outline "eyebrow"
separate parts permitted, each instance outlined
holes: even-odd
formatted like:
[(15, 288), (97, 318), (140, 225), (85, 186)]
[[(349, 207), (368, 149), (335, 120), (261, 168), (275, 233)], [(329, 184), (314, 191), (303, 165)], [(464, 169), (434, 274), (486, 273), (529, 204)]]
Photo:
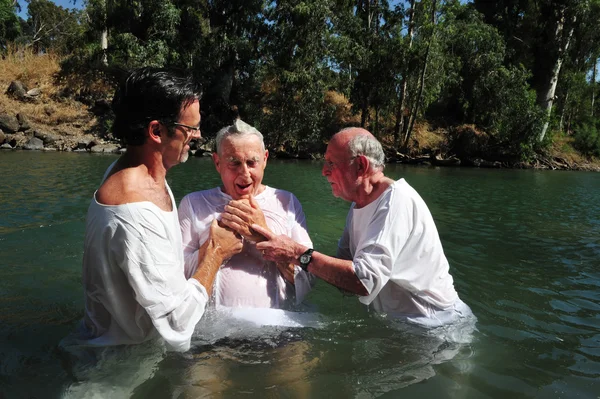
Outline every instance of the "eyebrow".
[[(229, 162), (241, 162), (238, 158), (231, 156), (233, 157), (228, 157), (226, 160)], [(247, 161), (250, 161), (257, 162), (261, 159), (259, 157), (255, 156), (254, 157), (248, 158)]]

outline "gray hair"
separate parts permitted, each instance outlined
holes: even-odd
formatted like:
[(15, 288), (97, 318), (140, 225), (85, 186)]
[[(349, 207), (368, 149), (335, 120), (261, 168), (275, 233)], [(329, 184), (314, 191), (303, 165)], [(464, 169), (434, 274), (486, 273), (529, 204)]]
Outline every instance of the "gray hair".
[(379, 169), (383, 170), (385, 163), (385, 155), (382, 146), (378, 140), (373, 137), (365, 135), (357, 135), (349, 141), (348, 147), (351, 157), (356, 157), (360, 155), (364, 156), (369, 160), (371, 168), (375, 170)]
[(231, 136), (242, 137), (252, 135), (258, 137), (261, 143), (263, 152), (265, 149), (264, 140), (263, 136), (257, 129), (250, 125), (244, 122), (240, 119), (237, 119), (233, 125), (227, 126), (223, 128), (217, 133), (215, 141), (216, 151), (218, 154), (223, 140)]

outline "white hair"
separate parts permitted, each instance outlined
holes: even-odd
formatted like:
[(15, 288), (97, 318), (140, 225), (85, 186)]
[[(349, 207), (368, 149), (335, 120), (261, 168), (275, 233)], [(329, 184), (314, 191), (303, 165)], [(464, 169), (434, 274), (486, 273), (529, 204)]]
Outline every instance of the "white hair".
[(237, 119), (233, 125), (227, 126), (223, 128), (217, 133), (215, 141), (216, 147), (216, 151), (218, 154), (222, 143), (225, 139), (231, 136), (242, 137), (246, 136), (253, 135), (259, 138), (263, 152), (265, 149), (264, 140), (263, 136), (257, 129), (241, 120), (242, 119)]
[(373, 137), (365, 135), (357, 135), (349, 141), (348, 147), (351, 157), (356, 157), (360, 155), (364, 156), (369, 160), (371, 168), (375, 170), (379, 169), (383, 170), (385, 163), (385, 155), (382, 146), (378, 140)]

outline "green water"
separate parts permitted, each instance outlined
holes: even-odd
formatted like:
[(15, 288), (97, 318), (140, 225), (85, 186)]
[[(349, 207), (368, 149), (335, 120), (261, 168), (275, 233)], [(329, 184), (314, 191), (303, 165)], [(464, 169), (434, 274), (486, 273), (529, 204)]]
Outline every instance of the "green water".
[[(313, 397), (320, 398), (377, 397), (466, 398), (527, 397), (598, 398), (600, 392), (600, 173), (412, 167), (388, 164), (387, 173), (392, 178), (403, 177), (420, 192), (428, 204), (437, 223), (459, 295), (479, 318), (473, 342), (455, 347), (434, 338), (408, 332), (367, 311), (352, 297), (345, 297), (336, 289), (320, 281), (307, 300), (323, 315), (323, 328), (269, 332), (262, 338), (216, 345), (198, 345), (188, 355), (169, 354), (151, 363), (152, 372), (130, 394), (137, 398), (239, 397)], [(0, 190), (0, 398), (60, 398), (73, 381), (55, 347), (73, 328), (82, 315), (81, 263), (85, 215), (90, 198), (113, 156), (27, 152), (0, 152), (1, 185)], [(320, 174), (320, 163), (270, 160), (264, 183), (294, 192), (303, 205), (315, 248), (333, 254), (349, 205), (331, 196), (328, 184)], [(220, 181), (209, 159), (193, 159), (171, 171), (168, 178), (177, 200), (188, 192), (216, 186)], [(87, 386), (88, 396), (106, 397), (95, 384)], [(137, 365), (146, 360), (140, 353), (123, 362)], [(94, 377), (100, 384), (106, 376), (97, 372)]]

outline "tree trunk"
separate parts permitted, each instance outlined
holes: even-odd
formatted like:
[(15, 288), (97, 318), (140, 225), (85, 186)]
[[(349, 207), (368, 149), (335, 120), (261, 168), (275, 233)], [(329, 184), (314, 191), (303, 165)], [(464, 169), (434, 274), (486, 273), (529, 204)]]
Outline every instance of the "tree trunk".
[(574, 24), (577, 18), (574, 15), (569, 32), (565, 38), (564, 33), (565, 18), (563, 14), (557, 23), (556, 34), (555, 36), (559, 43), (559, 49), (547, 90), (543, 97), (542, 105), (546, 112), (546, 119), (537, 141), (542, 142), (546, 134), (549, 125), (553, 102), (562, 64), (570, 43), (574, 28)]
[(564, 132), (565, 131), (564, 127), (564, 123), (565, 113), (568, 105), (569, 91), (568, 89), (567, 89), (563, 103), (562, 111), (561, 112), (561, 116), (559, 124), (559, 127), (560, 131)]
[(368, 105), (369, 107), (368, 101), (367, 99), (363, 99), (361, 113), (361, 126), (362, 128), (366, 128), (366, 123), (368, 119)]
[(100, 42), (100, 46), (102, 53), (102, 57), (101, 61), (103, 66), (107, 67), (108, 65), (107, 53), (108, 43), (108, 29), (107, 25), (108, 9), (108, 0), (105, 0), (104, 4), (103, 27), (101, 34)]
[[(404, 127), (404, 110), (406, 105), (407, 77), (407, 68), (405, 67), (401, 82), (396, 115), (396, 121), (394, 130), (395, 146), (397, 148), (401, 140), (401, 133)], [(410, 5), (408, 27), (407, 37), (408, 39), (408, 50), (411, 50), (413, 41), (414, 15), (414, 4), (415, 0), (410, 0)]]
[(437, 0), (433, 0), (432, 4), (431, 15), (432, 30), (427, 47), (424, 61), (419, 83), (418, 93), (410, 116), (404, 140), (403, 147), (406, 151), (412, 133), (417, 113), (418, 113), (423, 93), (425, 81), (425, 77), (431, 46), (434, 39), (436, 27), (436, 17), (435, 19), (436, 12)]
[(591, 106), (591, 117), (593, 118), (594, 117), (594, 113), (595, 93), (596, 82), (597, 64), (599, 59), (600, 61), (600, 58), (594, 58), (594, 60), (592, 68), (592, 76), (591, 87), (592, 91)]

